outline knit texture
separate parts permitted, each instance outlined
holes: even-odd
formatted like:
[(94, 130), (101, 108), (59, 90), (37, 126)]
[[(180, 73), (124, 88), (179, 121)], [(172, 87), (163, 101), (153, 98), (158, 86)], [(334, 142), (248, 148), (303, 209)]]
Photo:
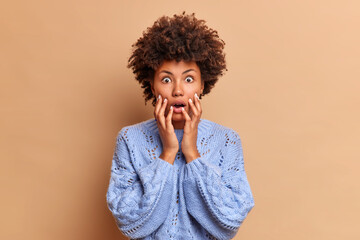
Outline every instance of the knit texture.
[(162, 151), (162, 144), (155, 119), (150, 119), (143, 122), (122, 128), (117, 135), (116, 144), (112, 161), (110, 180), (106, 196), (108, 207), (112, 213), (119, 229), (127, 236), (132, 239), (158, 239), (162, 240), (167, 239), (215, 239), (224, 240), (233, 238), (249, 212), (254, 206), (254, 199), (245, 173), (242, 146), (239, 135), (231, 129), (205, 119), (201, 119), (198, 126), (197, 148), (200, 154), (199, 158), (187, 163), (181, 149), (181, 143), (183, 135), (183, 129), (175, 129), (180, 148), (177, 154), (173, 165), (159, 158)]

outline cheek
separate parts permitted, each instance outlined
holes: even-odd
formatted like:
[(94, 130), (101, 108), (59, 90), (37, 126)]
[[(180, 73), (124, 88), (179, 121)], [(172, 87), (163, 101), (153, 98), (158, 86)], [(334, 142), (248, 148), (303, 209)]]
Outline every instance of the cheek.
[(169, 93), (171, 93), (171, 89), (168, 88), (163, 86), (158, 86), (160, 85), (156, 84), (155, 83), (154, 92), (157, 97), (160, 94), (163, 98), (165, 97), (163, 96), (168, 97)]
[(195, 93), (196, 93), (200, 92), (200, 88), (196, 87), (195, 87), (191, 89), (190, 90), (189, 92), (190, 96), (188, 96), (194, 98), (195, 96), (194, 97)]

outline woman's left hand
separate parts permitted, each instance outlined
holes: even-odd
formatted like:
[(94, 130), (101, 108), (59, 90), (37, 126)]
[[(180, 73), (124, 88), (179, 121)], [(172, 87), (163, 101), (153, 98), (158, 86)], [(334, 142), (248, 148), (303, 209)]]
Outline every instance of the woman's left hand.
[(188, 163), (197, 158), (200, 157), (196, 144), (197, 142), (198, 124), (199, 124), (202, 112), (200, 101), (196, 93), (195, 92), (194, 103), (192, 99), (189, 99), (188, 103), (189, 103), (191, 110), (192, 113), (190, 118), (188, 113), (183, 108), (182, 112), (185, 118), (184, 132), (183, 137), (181, 144), (181, 148), (184, 155), (186, 159), (187, 164)]

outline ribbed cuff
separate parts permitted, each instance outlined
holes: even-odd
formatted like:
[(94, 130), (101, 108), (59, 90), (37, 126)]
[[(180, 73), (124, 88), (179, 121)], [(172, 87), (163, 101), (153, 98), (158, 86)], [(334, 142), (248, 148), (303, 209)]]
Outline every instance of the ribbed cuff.
[(141, 168), (138, 173), (141, 178), (144, 174), (145, 174), (151, 171), (156, 175), (160, 172), (161, 176), (168, 176), (168, 173), (172, 171), (174, 167), (174, 166), (166, 161), (161, 159), (157, 157), (158, 158), (153, 159), (151, 163)]
[(195, 159), (189, 163), (188, 162), (185, 166), (185, 169), (184, 180), (196, 177), (197, 174), (201, 174), (206, 173), (209, 171), (211, 171), (215, 172), (218, 176), (222, 176), (221, 175), (222, 170), (217, 166), (207, 162), (207, 161), (199, 157), (200, 158)]

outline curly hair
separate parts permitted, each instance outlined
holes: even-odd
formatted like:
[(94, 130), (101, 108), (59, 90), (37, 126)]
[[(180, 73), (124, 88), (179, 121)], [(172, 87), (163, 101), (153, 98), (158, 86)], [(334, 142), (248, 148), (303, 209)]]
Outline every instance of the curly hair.
[(173, 15), (173, 17), (164, 16), (155, 21), (152, 27), (147, 28), (147, 30), (143, 32), (143, 36), (138, 39), (136, 43), (132, 45), (133, 49), (132, 54), (129, 59), (127, 67), (132, 69), (136, 79), (144, 89), (145, 105), (147, 101), (153, 99), (152, 104), (155, 107), (156, 99), (151, 90), (151, 83), (153, 80), (156, 69), (166, 60), (187, 61), (195, 61), (199, 68), (201, 73), (201, 77), (204, 84), (204, 89), (200, 97), (208, 94), (220, 77), (226, 70), (225, 54), (223, 51), (225, 43), (218, 35), (217, 31), (212, 29), (205, 25), (205, 21), (196, 19), (194, 12), (190, 16), (183, 12), (182, 15)]

